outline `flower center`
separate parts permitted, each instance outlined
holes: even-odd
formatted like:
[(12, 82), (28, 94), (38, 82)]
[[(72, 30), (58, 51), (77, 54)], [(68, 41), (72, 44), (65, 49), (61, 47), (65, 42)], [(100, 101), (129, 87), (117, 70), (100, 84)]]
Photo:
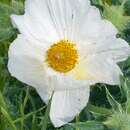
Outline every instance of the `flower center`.
[(68, 40), (60, 40), (60, 41), (54, 44), (48, 49), (47, 54), (46, 60), (49, 66), (55, 70), (62, 73), (66, 73), (73, 69), (76, 65), (76, 64), (78, 61), (78, 52), (75, 47), (75, 44), (71, 42)]

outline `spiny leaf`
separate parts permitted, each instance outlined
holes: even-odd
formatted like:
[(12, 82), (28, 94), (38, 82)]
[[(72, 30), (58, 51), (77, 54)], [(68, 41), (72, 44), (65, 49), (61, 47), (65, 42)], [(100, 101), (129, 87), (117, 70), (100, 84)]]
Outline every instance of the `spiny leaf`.
[(72, 126), (74, 128), (78, 128), (80, 130), (105, 130), (105, 128), (103, 124), (99, 122), (93, 121), (86, 121), (88, 122), (83, 122), (72, 124), (69, 125)]
[(117, 28), (120, 32), (124, 30), (125, 29), (126, 29), (128, 22), (129, 24), (130, 18), (129, 16), (124, 16), (124, 11), (122, 6), (112, 6), (114, 5), (110, 6), (106, 5), (104, 7), (103, 16), (104, 18), (112, 22)]
[[(126, 6), (127, 8), (129, 7), (127, 3), (126, 5), (127, 0), (118, 1), (118, 0), (116, 2), (117, 3), (121, 3), (119, 4), (112, 4), (115, 3), (115, 1), (113, 0), (92, 0), (95, 6), (96, 5), (101, 6), (103, 9), (103, 11), (101, 10), (103, 18), (107, 19), (108, 20), (114, 24), (119, 31), (120, 33), (127, 28), (128, 23), (129, 25), (130, 20), (130, 16), (125, 15), (126, 10), (125, 12)], [(128, 12), (128, 9), (127, 10)]]
[(89, 111), (93, 113), (94, 114), (102, 116), (107, 116), (112, 114), (112, 111), (106, 108), (94, 106), (95, 105), (88, 104), (87, 108), (88, 110)]
[(107, 4), (106, 3), (109, 5), (112, 5), (112, 0), (103, 0), (103, 4)]
[(126, 78), (124, 77), (119, 78), (122, 79), (120, 81), (120, 85), (119, 85), (122, 96), (122, 97), (126, 99), (125, 106), (126, 111), (129, 115), (130, 113), (130, 89), (129, 84), (130, 86), (130, 81)]
[(115, 130), (129, 130), (130, 126), (130, 115), (126, 113), (122, 113), (116, 112), (114, 113), (113, 114), (113, 115), (109, 116), (111, 117), (108, 117), (107, 121), (104, 122), (105, 125), (112, 130), (114, 129)]
[(113, 110), (116, 111), (122, 112), (122, 108), (121, 104), (118, 103), (110, 93), (106, 87), (105, 86), (106, 90), (106, 95), (109, 102), (112, 107)]

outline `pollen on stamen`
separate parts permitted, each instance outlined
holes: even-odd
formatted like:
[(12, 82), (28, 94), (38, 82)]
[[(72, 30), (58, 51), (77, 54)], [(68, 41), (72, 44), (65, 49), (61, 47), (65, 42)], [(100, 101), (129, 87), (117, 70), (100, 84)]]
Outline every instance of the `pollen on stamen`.
[(78, 61), (78, 52), (74, 43), (69, 41), (70, 40), (60, 40), (59, 42), (55, 43), (48, 49), (46, 57), (46, 62), (48, 63), (49, 67), (50, 67), (56, 71), (63, 73), (66, 73), (70, 71), (74, 68), (75, 68), (76, 65)]

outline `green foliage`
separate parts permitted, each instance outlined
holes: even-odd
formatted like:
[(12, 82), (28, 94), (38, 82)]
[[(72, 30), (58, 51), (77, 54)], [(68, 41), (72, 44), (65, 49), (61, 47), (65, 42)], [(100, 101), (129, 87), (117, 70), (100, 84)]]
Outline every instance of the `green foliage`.
[(92, 113), (96, 115), (103, 116), (108, 116), (112, 114), (112, 110), (106, 108), (95, 106), (91, 104), (88, 104), (87, 107), (88, 110)]
[[(98, 5), (102, 7), (103, 8), (102, 15), (104, 18), (112, 22), (118, 29), (120, 33), (127, 28), (128, 23), (129, 25), (130, 18), (129, 13), (130, 1), (125, 1), (127, 0), (120, 1), (116, 0), (116, 2), (113, 0), (114, 1), (110, 0), (98, 0), (98, 2), (96, 2), (96, 5)], [(95, 3), (95, 0), (93, 0), (93, 3)]]
[(108, 100), (112, 107), (114, 111), (113, 112), (104, 123), (104, 125), (105, 125), (109, 128), (115, 130), (129, 130), (130, 126), (129, 123), (130, 125), (130, 110), (129, 112), (130, 108), (130, 95), (129, 80), (125, 79), (127, 78), (121, 77), (121, 81), (120, 90), (122, 94), (122, 96), (126, 98), (126, 99), (125, 103), (119, 104), (113, 97), (106, 88), (107, 94), (107, 96)]
[(104, 124), (108, 126), (110, 129), (115, 130), (129, 130), (130, 128), (130, 115), (126, 113), (115, 113), (110, 117), (108, 119)]
[(110, 93), (106, 87), (106, 95), (109, 102), (112, 107), (113, 110), (115, 111), (122, 112), (122, 108), (121, 104), (116, 101)]
[(8, 40), (13, 37), (15, 37), (17, 32), (16, 33), (16, 29), (14, 29), (11, 23), (10, 16), (12, 14), (19, 14), (23, 12), (21, 8), (22, 8), (20, 4), (18, 5), (17, 3), (17, 6), (15, 1), (11, 4), (13, 5), (9, 5), (1, 3), (0, 4), (0, 42), (5, 41), (3, 40)]
[[(68, 124), (60, 128), (54, 128), (50, 122), (48, 118), (49, 110), (49, 104), (48, 108), (42, 101), (34, 89), (22, 83), (11, 77), (7, 70), (8, 52), (8, 48), (11, 42), (14, 40), (18, 33), (18, 30), (14, 29), (11, 23), (10, 14), (24, 14), (24, 0), (0, 0), (0, 130), (39, 130), (43, 129), (50, 130), (129, 130), (130, 118), (130, 58), (126, 62), (120, 63), (120, 65), (125, 77), (121, 77), (121, 85), (112, 87), (107, 85), (99, 84), (93, 87), (92, 86), (90, 101), (88, 105), (81, 113), (78, 117), (78, 120), (75, 120)], [(125, 40), (130, 41), (130, 0), (124, 1), (126, 0), (91, 0), (93, 5), (97, 6), (100, 9), (102, 17), (110, 21), (118, 28), (120, 36), (124, 38)]]
[(73, 127), (73, 130), (77, 129), (78, 130), (105, 130), (105, 128), (103, 124), (99, 122), (93, 121), (89, 121), (87, 122), (83, 122), (79, 123), (81, 122), (74, 124), (70, 124), (71, 128), (70, 126), (71, 130)]

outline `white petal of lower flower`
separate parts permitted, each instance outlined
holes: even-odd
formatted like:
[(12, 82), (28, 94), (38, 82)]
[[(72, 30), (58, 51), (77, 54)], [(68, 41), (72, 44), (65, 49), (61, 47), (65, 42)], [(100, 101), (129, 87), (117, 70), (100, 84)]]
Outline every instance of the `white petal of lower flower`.
[(44, 58), (42, 54), (44, 49), (44, 47), (42, 50), (41, 46), (38, 46), (25, 39), (23, 36), (19, 35), (17, 39), (11, 44), (9, 51), (9, 57), (8, 68), (11, 75), (15, 77), (21, 81), (28, 84), (29, 85), (34, 86), (37, 90), (41, 89), (43, 90), (42, 92), (44, 96), (45, 100), (44, 98), (45, 103), (49, 97), (48, 93), (48, 89), (49, 89), (46, 85), (45, 81), (46, 77), (45, 73), (45, 69), (43, 65)]
[(59, 127), (65, 124), (74, 119), (75, 116), (81, 112), (81, 111), (86, 105), (88, 101), (89, 97), (90, 89), (89, 91), (89, 86), (85, 86), (87, 87), (83, 89), (77, 89), (69, 91), (60, 91), (54, 92), (54, 94), (52, 100), (50, 114), (50, 118), (53, 123), (55, 127)]

